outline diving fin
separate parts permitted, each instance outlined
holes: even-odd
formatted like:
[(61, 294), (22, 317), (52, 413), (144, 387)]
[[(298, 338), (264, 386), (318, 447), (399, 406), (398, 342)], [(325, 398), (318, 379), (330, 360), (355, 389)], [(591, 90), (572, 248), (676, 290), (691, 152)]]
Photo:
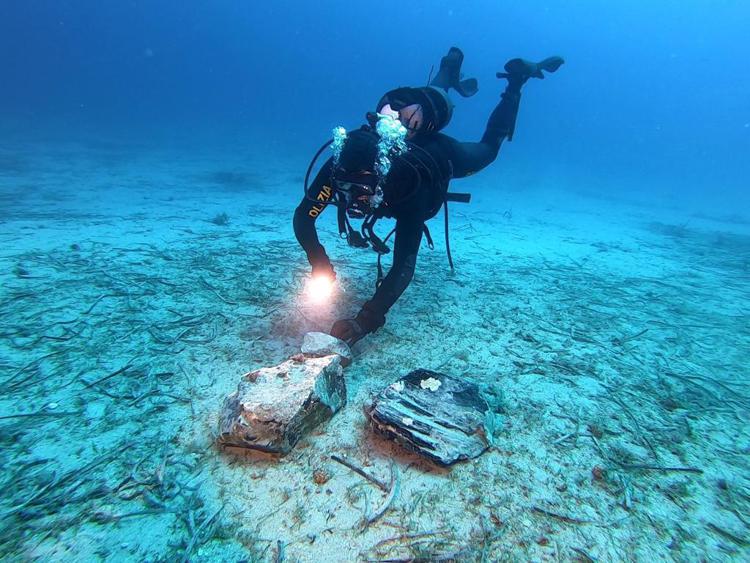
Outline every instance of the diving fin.
[(545, 59), (537, 63), (518, 58), (509, 61), (504, 65), (505, 73), (498, 72), (496, 77), (509, 79), (516, 78), (524, 82), (531, 77), (544, 79), (545, 77), (542, 71), (553, 73), (564, 63), (564, 59), (558, 56), (553, 56)]
[(474, 95), (478, 90), (478, 82), (475, 78), (462, 79), (461, 68), (464, 56), (461, 50), (456, 47), (451, 47), (447, 55), (442, 57), (438, 73), (429, 85), (434, 87), (441, 88), (447, 92), (451, 87), (455, 90), (463, 97), (469, 97)]

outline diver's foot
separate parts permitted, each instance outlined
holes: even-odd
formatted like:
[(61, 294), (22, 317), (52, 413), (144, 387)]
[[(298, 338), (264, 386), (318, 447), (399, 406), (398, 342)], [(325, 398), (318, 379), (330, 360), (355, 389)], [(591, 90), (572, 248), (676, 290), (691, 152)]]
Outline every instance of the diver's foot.
[(497, 78), (506, 78), (511, 82), (522, 84), (531, 77), (544, 79), (545, 77), (542, 71), (553, 73), (564, 63), (564, 59), (558, 56), (554, 56), (545, 59), (537, 63), (518, 58), (509, 61), (504, 65), (505, 73), (497, 73)]

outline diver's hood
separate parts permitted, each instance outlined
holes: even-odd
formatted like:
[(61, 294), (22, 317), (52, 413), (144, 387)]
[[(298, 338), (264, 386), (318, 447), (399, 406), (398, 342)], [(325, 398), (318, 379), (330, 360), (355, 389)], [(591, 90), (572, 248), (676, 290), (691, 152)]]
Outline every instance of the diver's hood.
[(389, 104), (391, 108), (397, 111), (414, 104), (421, 105), (423, 113), (423, 123), (418, 132), (432, 132), (442, 130), (451, 120), (454, 106), (445, 90), (430, 86), (423, 87), (402, 87), (389, 91), (382, 97), (377, 106), (377, 111), (380, 112), (385, 105)]

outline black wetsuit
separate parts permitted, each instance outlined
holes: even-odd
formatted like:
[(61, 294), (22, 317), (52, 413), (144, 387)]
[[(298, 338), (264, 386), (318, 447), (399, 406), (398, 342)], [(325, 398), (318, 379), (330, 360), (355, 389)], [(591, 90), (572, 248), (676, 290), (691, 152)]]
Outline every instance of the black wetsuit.
[[(521, 85), (511, 82), (490, 117), (484, 134), (480, 142), (461, 142), (442, 133), (430, 133), (423, 136), (418, 135), (409, 142), (424, 150), (425, 154), (413, 147), (411, 151), (426, 164), (419, 181), (417, 175), (407, 167), (392, 167), (384, 186), (385, 200), (378, 209), (378, 215), (396, 219), (393, 265), (372, 298), (362, 307), (374, 321), (374, 326), (368, 327), (371, 331), (385, 323), (386, 313), (402, 294), (412, 280), (425, 222), (436, 215), (443, 203), (449, 179), (466, 177), (482, 169), (495, 160), (504, 139), (512, 137), (521, 95)], [(330, 185), (332, 160), (328, 160), (320, 170), (295, 212), (294, 219), (295, 234), (313, 268), (329, 266), (330, 262), (324, 248), (319, 241), (315, 227), (315, 221), (332, 197)]]

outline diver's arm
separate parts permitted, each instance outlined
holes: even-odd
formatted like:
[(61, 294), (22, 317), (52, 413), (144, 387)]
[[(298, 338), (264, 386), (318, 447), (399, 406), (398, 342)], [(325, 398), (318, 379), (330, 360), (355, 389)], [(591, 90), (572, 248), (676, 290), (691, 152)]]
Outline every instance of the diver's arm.
[(397, 220), (393, 265), (371, 300), (367, 301), (354, 319), (343, 319), (335, 322), (331, 330), (331, 334), (336, 337), (347, 342), (351, 346), (365, 336), (383, 326), (385, 322), (385, 314), (398, 299), (411, 281), (413, 275), (424, 225), (423, 221), (412, 219), (423, 215), (411, 214), (407, 217)]
[(295, 210), (293, 224), (295, 235), (299, 243), (306, 253), (308, 260), (313, 268), (313, 273), (317, 270), (333, 272), (330, 262), (325, 250), (318, 237), (315, 224), (317, 218), (324, 210), (332, 198), (333, 192), (329, 184), (330, 172), (332, 163), (330, 159), (323, 166), (310, 186), (306, 195)]
[(414, 274), (417, 256), (424, 228), (424, 224), (419, 214), (415, 213), (403, 218), (398, 219), (396, 225), (393, 263), (391, 268), (372, 298), (364, 304), (360, 315), (366, 314), (375, 326), (369, 327), (371, 332), (385, 323), (385, 314), (401, 296), (411, 282)]

